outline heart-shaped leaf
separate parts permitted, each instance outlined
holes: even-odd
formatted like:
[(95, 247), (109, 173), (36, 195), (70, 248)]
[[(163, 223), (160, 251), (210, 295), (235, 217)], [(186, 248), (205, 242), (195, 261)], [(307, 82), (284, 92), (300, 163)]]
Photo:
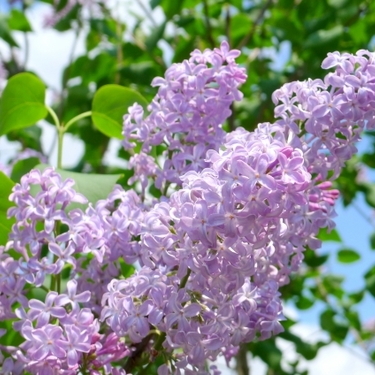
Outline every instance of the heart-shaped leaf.
[(95, 94), (92, 105), (92, 120), (97, 129), (109, 137), (114, 137), (122, 140), (123, 117), (127, 112), (129, 107), (136, 102), (145, 108), (146, 108), (148, 104), (145, 98), (140, 94), (134, 90), (117, 85), (112, 84), (101, 87)]
[(30, 73), (20, 73), (10, 78), (2, 94), (0, 105), (0, 135), (8, 133), (12, 130), (27, 127), (33, 125), (38, 121), (46, 117), (47, 113), (46, 107), (44, 103), (45, 97), (45, 85), (38, 77)]

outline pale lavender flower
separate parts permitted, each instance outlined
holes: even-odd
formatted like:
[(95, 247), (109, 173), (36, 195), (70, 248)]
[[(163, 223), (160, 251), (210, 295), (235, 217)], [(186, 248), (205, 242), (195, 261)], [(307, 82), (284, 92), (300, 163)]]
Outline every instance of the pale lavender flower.
[(50, 316), (57, 317), (55, 318), (61, 319), (66, 316), (66, 312), (64, 308), (57, 306), (53, 306), (54, 303), (58, 294), (55, 292), (49, 292), (46, 297), (45, 303), (35, 299), (31, 299), (29, 302), (30, 311), (29, 309), (28, 315), (29, 319), (33, 321), (33, 320), (37, 319), (37, 323), (36, 328), (40, 328), (44, 326), (50, 322)]
[(61, 294), (55, 298), (55, 304), (59, 306), (64, 306), (68, 304), (70, 304), (73, 310), (79, 306), (79, 303), (89, 302), (91, 296), (91, 292), (90, 291), (86, 291), (79, 294), (77, 294), (77, 281), (75, 280), (70, 280), (67, 284), (67, 294)]

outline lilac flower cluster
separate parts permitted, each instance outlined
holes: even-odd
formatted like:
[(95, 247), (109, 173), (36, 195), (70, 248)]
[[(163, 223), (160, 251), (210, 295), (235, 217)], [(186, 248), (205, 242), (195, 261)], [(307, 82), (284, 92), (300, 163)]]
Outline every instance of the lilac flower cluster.
[[(236, 50), (230, 50), (228, 43), (222, 42), (220, 49), (208, 50), (203, 52), (196, 50), (191, 54), (191, 58), (179, 64), (174, 64), (166, 71), (165, 78), (155, 78), (151, 85), (159, 87), (158, 93), (149, 107), (150, 114), (147, 118), (143, 119), (144, 112), (141, 106), (136, 104), (129, 108), (129, 114), (124, 116), (123, 143), (125, 149), (132, 150), (139, 141), (142, 145), (141, 152), (129, 161), (135, 172), (133, 180), (141, 180), (143, 191), (147, 186), (147, 177), (156, 176), (155, 186), (163, 191), (166, 184), (174, 183), (181, 185), (180, 176), (191, 170), (198, 171), (208, 165), (204, 158), (207, 150), (220, 148), (226, 135), (221, 126), (231, 114), (231, 106), (234, 100), (241, 100), (243, 95), (238, 88), (246, 79), (245, 70), (235, 63), (235, 58), (241, 53)], [(154, 146), (163, 145), (165, 149), (160, 158), (165, 161), (161, 169), (157, 164), (158, 160), (154, 160), (148, 155)]]
[[(23, 340), (19, 347), (0, 345), (0, 361), (4, 370), (12, 373), (53, 374), (122, 374), (141, 368), (146, 372), (148, 364), (160, 357), (164, 363), (158, 370), (158, 374), (219, 374), (215, 367), (207, 369), (206, 360), (214, 360), (221, 354), (228, 360), (236, 354), (241, 343), (268, 338), (281, 332), (282, 308), (279, 288), (289, 282), (289, 275), (300, 266), (305, 248), (317, 249), (320, 245), (317, 235), (320, 228), (333, 228), (334, 204), (339, 192), (331, 187), (344, 163), (356, 150), (354, 145), (366, 125), (370, 129), (375, 126), (375, 55), (360, 50), (356, 55), (332, 53), (323, 61), (323, 68), (335, 68), (325, 79), (287, 84), (273, 94), (276, 122), (260, 124), (253, 133), (240, 128), (226, 135), (221, 126), (229, 114), (233, 101), (242, 99), (238, 87), (245, 79), (244, 70), (234, 62), (240, 51), (230, 51), (227, 43), (223, 42), (220, 49), (193, 52), (190, 60), (171, 66), (164, 79), (155, 79), (154, 84), (160, 88), (149, 109), (151, 114), (144, 120), (142, 107), (133, 105), (124, 119), (124, 148), (134, 151), (135, 142), (142, 142), (142, 150), (129, 161), (135, 173), (130, 183), (140, 181), (140, 196), (133, 190), (125, 191), (118, 185), (107, 198), (83, 209), (70, 209), (70, 202), (85, 204), (86, 199), (74, 190), (72, 180), (63, 181), (54, 170), (32, 171), (16, 185), (9, 199), (16, 205), (7, 213), (16, 219), (6, 247), (0, 249), (0, 321), (12, 319), (14, 328)], [(150, 180), (166, 195), (145, 205)], [(140, 267), (132, 276), (125, 278), (123, 267), (136, 261)], [(164, 146), (163, 155), (157, 160), (150, 156), (153, 147)], [(172, 182), (175, 188), (168, 196), (167, 188)]]
[[(8, 216), (17, 218), (6, 246), (0, 249), (0, 321), (15, 319), (14, 327), (25, 340), (16, 351), (14, 347), (0, 348), (13, 355), (14, 363), (9, 359), (6, 364), (14, 374), (21, 374), (24, 370), (37, 375), (43, 368), (44, 374), (76, 374), (78, 370), (97, 374), (103, 369), (108, 373), (112, 373), (112, 363), (128, 355), (130, 351), (114, 332), (107, 330), (105, 334), (99, 334), (100, 326), (97, 317), (101, 310), (101, 298), (112, 278), (121, 275), (120, 259), (132, 263), (136, 260), (138, 244), (133, 238), (138, 236), (143, 213), (139, 198), (133, 191), (126, 192), (117, 185), (106, 201), (99, 201), (95, 208), (90, 205), (84, 213), (81, 209), (68, 210), (71, 202), (86, 203), (86, 199), (73, 189), (74, 181), (69, 179), (62, 181), (60, 175), (49, 167), (43, 173), (36, 169), (21, 178), (21, 182), (15, 186), (9, 199), (16, 204), (9, 210)], [(49, 291), (45, 298), (45, 302), (27, 297), (32, 288)], [(65, 294), (60, 292), (63, 271), (69, 275)]]
[[(209, 141), (198, 140), (194, 147), (205, 155), (204, 162), (191, 168), (187, 165), (179, 171), (182, 188), (146, 213), (140, 253), (142, 266), (147, 267), (148, 281), (144, 282), (144, 269), (125, 283), (120, 281), (112, 284), (105, 298), (108, 307), (102, 317), (107, 319), (112, 328), (117, 327), (128, 337), (136, 338), (128, 322), (135, 313), (142, 317), (135, 342), (147, 338), (152, 327), (165, 334), (164, 349), (170, 353), (179, 348), (170, 367), (174, 374), (189, 365), (195, 371), (203, 371), (205, 359), (215, 359), (219, 353), (234, 355), (237, 344), (253, 340), (255, 337), (266, 338), (281, 331), (282, 308), (278, 288), (289, 282), (289, 273), (297, 270), (303, 258), (303, 252), (306, 247), (316, 249), (321, 245), (317, 237), (320, 228), (333, 228), (334, 204), (339, 192), (332, 188), (332, 182), (339, 174), (344, 162), (350, 158), (356, 150), (354, 146), (365, 126), (372, 129), (374, 122), (375, 96), (374, 77), (374, 55), (361, 50), (355, 55), (332, 53), (323, 63), (324, 68), (336, 67), (335, 72), (327, 75), (324, 81), (318, 80), (287, 84), (274, 93), (275, 115), (279, 119), (273, 124), (260, 124), (252, 134), (241, 128), (227, 135), (220, 146), (204, 148)], [(149, 135), (155, 127), (149, 125), (158, 106), (144, 121), (139, 107), (134, 106), (124, 121), (125, 147), (129, 147), (131, 138), (150, 144)], [(176, 160), (187, 159), (183, 149), (184, 145), (179, 143), (179, 152), (169, 154), (164, 164), (163, 170)], [(172, 128), (166, 116), (160, 133), (154, 134), (173, 144), (173, 140), (166, 131)], [(170, 93), (173, 104), (165, 107), (187, 106)], [(175, 83), (172, 79), (167, 87), (159, 89), (163, 94)], [(139, 278), (143, 279), (142, 292), (137, 288)], [(164, 283), (155, 288), (153, 278)], [(208, 51), (202, 54), (212, 56), (215, 52)], [(165, 366), (159, 373), (169, 373)], [(165, 301), (161, 308), (159, 300)], [(133, 128), (129, 122), (132, 117)]]

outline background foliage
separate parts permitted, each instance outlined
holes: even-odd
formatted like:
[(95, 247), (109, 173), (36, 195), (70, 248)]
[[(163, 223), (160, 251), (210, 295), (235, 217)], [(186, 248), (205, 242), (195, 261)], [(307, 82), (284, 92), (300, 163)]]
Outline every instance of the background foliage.
[[(335, 51), (355, 53), (359, 49), (374, 49), (375, 2), (368, 0), (230, 0), (182, 0), (178, 1), (160, 0), (137, 0), (139, 12), (122, 17), (127, 5), (124, 1), (118, 0), (116, 4), (106, 1), (75, 1), (59, 0), (49, 26), (62, 33), (73, 29), (77, 38), (85, 36), (85, 53), (77, 57), (73, 57), (61, 76), (61, 91), (56, 94), (53, 107), (63, 125), (72, 118), (91, 109), (94, 93), (104, 85), (117, 84), (136, 90), (149, 101), (157, 91), (149, 85), (155, 76), (162, 76), (169, 65), (187, 58), (192, 50), (216, 47), (225, 38), (233, 48), (241, 49), (243, 53), (238, 61), (247, 69), (248, 81), (242, 88), (245, 99), (233, 108), (233, 114), (224, 128), (231, 130), (239, 126), (251, 130), (260, 122), (273, 121), (272, 92), (286, 82), (310, 78), (321, 78), (323, 74), (320, 65), (327, 53)], [(374, 327), (361, 321), (358, 312), (358, 305), (366, 294), (375, 297), (375, 262), (369, 261), (363, 284), (354, 292), (349, 293), (342, 287), (343, 277), (328, 272), (326, 267), (329, 256), (307, 251), (303, 268), (283, 290), (283, 299), (298, 310), (310, 309), (318, 301), (324, 307), (320, 317), (320, 326), (328, 335), (329, 341), (313, 344), (305, 342), (289, 330), (296, 323), (290, 318), (283, 323), (286, 329), (280, 337), (292, 343), (299, 359), (313, 360), (320, 348), (333, 341), (343, 345), (356, 341), (368, 354), (369, 360), (375, 363), (375, 349), (373, 343)], [(115, 125), (123, 114), (120, 109), (112, 130), (94, 127), (90, 118), (83, 118), (67, 131), (84, 142), (84, 155), (71, 171), (112, 174), (124, 174), (121, 183), (125, 186), (131, 176), (127, 170), (105, 164), (104, 158), (109, 146), (109, 136), (122, 137)], [(27, 16), (27, 8), (38, 6), (38, 1), (10, 1), (8, 10), (0, 16), (0, 37), (11, 53), (3, 56), (2, 61), (9, 78), (16, 74), (27, 70), (27, 55), (23, 58), (14, 33), (23, 33), (26, 39), (33, 31)], [(360, 177), (364, 168), (375, 169), (375, 134), (367, 134), (372, 147), (347, 165), (337, 183), (337, 187), (341, 192), (344, 205), (351, 205), (358, 194), (363, 194), (370, 210), (375, 207), (375, 185)], [(237, 363), (238, 374), (249, 373), (246, 353), (259, 358), (268, 366), (267, 374), (303, 374), (297, 362), (286, 364), (276, 340), (272, 339), (263, 342), (251, 343), (240, 352)], [(21, 125), (7, 129), (8, 124), (18, 120), (7, 118), (3, 111), (0, 115), (0, 134), (11, 141), (18, 141), (20, 150), (32, 149), (44, 153), (45, 147), (40, 143), (41, 129), (37, 124), (27, 128)], [(16, 162), (10, 176), (14, 182), (41, 161), (33, 156)], [(348, 249), (343, 246), (337, 255), (337, 261), (345, 264), (355, 263), (360, 257), (360, 249)], [(36, 92), (34, 107), (25, 108), (33, 125), (45, 115), (37, 105), (41, 95)], [(13, 183), (4, 178), (5, 183), (0, 186), (0, 215), (7, 209), (5, 196)], [(103, 89), (93, 102), (93, 111), (100, 111), (107, 93)], [(321, 239), (341, 243), (340, 235), (334, 230), (331, 234), (321, 232)], [(126, 160), (130, 156), (119, 147), (118, 156)], [(375, 231), (370, 240), (371, 248), (375, 250)], [(15, 96), (23, 95), (14, 86)], [(56, 1), (44, 0), (52, 6)], [(47, 117), (47, 121), (54, 123), (52, 118)], [(0, 216), (1, 223), (6, 219)]]

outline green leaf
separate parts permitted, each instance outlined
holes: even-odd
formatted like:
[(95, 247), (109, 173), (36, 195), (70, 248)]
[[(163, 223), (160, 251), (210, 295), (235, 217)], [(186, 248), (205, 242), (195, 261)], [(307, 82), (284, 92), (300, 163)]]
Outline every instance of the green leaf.
[(121, 78), (126, 82), (139, 85), (145, 85), (149, 86), (154, 77), (158, 75), (158, 72), (154, 64), (148, 61), (143, 61), (145, 62), (140, 62), (128, 64), (124, 67), (120, 69)]
[(332, 42), (341, 36), (344, 32), (344, 27), (341, 25), (337, 25), (332, 28), (328, 30), (318, 30), (318, 31), (311, 34), (310, 35), (307, 39), (305, 43), (305, 48), (315, 48), (328, 43)]
[(371, 234), (370, 239), (370, 243), (371, 249), (375, 250), (375, 232)]
[(342, 8), (346, 4), (347, 0), (328, 0), (328, 4), (332, 7), (338, 9)]
[(13, 186), (15, 185), (13, 181), (6, 176), (1, 170), (0, 172), (0, 245), (5, 245), (8, 240), (8, 236), (15, 221), (14, 219), (7, 219), (7, 213), (8, 209), (13, 206), (13, 203), (9, 201), (9, 195), (11, 194)]
[(170, 20), (173, 16), (181, 11), (182, 6), (184, 2), (184, 0), (173, 1), (169, 0), (161, 0), (161, 2), (160, 2), (166, 16), (167, 20)]
[(270, 368), (275, 369), (280, 369), (280, 363), (282, 359), (282, 354), (281, 350), (277, 347), (274, 339), (267, 339), (267, 340), (254, 343), (248, 344), (249, 350), (253, 356), (258, 356), (263, 362), (267, 363)]
[(19, 47), (17, 43), (14, 39), (9, 29), (7, 20), (4, 16), (0, 14), (0, 38), (2, 39), (12, 47)]
[(329, 258), (329, 254), (319, 256), (316, 251), (310, 250), (312, 249), (307, 249), (305, 252), (305, 256), (304, 261), (307, 265), (313, 268), (319, 267), (323, 265), (328, 259)]
[(165, 20), (162, 24), (153, 29), (151, 33), (147, 38), (145, 41), (145, 44), (147, 49), (150, 53), (153, 52), (159, 41), (163, 36), (165, 29), (167, 21)]
[(373, 266), (364, 276), (365, 278), (366, 288), (369, 293), (373, 296), (375, 297), (375, 266)]
[(135, 271), (135, 267), (126, 263), (125, 262), (122, 258), (119, 258), (119, 261), (121, 269), (121, 274), (124, 278), (128, 278), (132, 275), (133, 275)]
[(278, 335), (280, 337), (284, 339), (294, 343), (296, 348), (296, 352), (302, 355), (305, 359), (310, 360), (314, 359), (316, 356), (320, 348), (326, 345), (326, 343), (320, 341), (316, 343), (312, 344), (305, 342), (299, 337), (295, 335), (289, 331), (285, 331)]
[(159, 4), (160, 6), (161, 0), (150, 0), (150, 7), (151, 9), (155, 9)]
[(38, 151), (42, 152), (41, 139), (42, 133), (42, 129), (38, 125), (34, 125), (29, 127), (15, 130), (8, 133), (7, 136), (8, 140), (13, 141), (21, 142), (23, 149), (28, 148)]
[(146, 109), (148, 104), (142, 95), (131, 89), (112, 84), (103, 86), (97, 91), (94, 97), (92, 105), (92, 120), (97, 129), (109, 137), (114, 137), (122, 140), (123, 115), (127, 113), (129, 107), (136, 102)]
[[(68, 171), (60, 169), (55, 169), (61, 176), (63, 180), (70, 178), (74, 180), (75, 184), (73, 187), (75, 190), (83, 195), (87, 198), (89, 202), (95, 205), (98, 200), (106, 199), (111, 192), (118, 179), (123, 176), (120, 174), (111, 175), (91, 174), (87, 174)], [(84, 208), (87, 206), (77, 203), (71, 203), (68, 208), (68, 212), (69, 211), (75, 208)], [(42, 171), (49, 166), (45, 164), (39, 164), (36, 168)]]
[(310, 299), (302, 295), (303, 296), (298, 296), (298, 297), (295, 304), (296, 304), (297, 308), (301, 310), (305, 310), (311, 308), (314, 304), (315, 301), (312, 299)]
[(360, 255), (355, 251), (351, 249), (342, 249), (338, 251), (337, 256), (338, 261), (342, 263), (352, 263), (357, 261), (360, 259)]
[(364, 290), (361, 290), (361, 291), (353, 293), (348, 294), (348, 298), (349, 298), (352, 304), (357, 304), (362, 301), (362, 300), (364, 296)]
[(318, 238), (323, 241), (342, 242), (342, 240), (337, 230), (333, 229), (329, 232), (328, 233), (327, 228), (321, 228), (318, 235)]
[(333, 310), (329, 309), (328, 309), (322, 313), (320, 317), (320, 323), (322, 328), (330, 333), (332, 339), (338, 342), (342, 342), (345, 338), (348, 332), (349, 328), (344, 322), (338, 321), (334, 318), (336, 318), (336, 314)]
[(20, 160), (13, 166), (11, 175), (11, 179), (15, 182), (20, 182), (22, 176), (31, 171), (31, 169), (32, 169), (39, 164), (40, 164), (40, 159), (36, 157), (32, 157), (30, 158)]
[(357, 331), (361, 331), (361, 322), (359, 316), (357, 312), (352, 310), (349, 310), (345, 311), (345, 316), (350, 324), (351, 327), (354, 327)]
[(26, 32), (28, 32), (32, 31), (32, 29), (29, 22), (24, 13), (16, 9), (12, 9), (8, 20), (8, 24), (10, 29), (15, 30)]
[(41, 80), (36, 76), (30, 73), (20, 73), (9, 79), (8, 83), (3, 92), (0, 103), (0, 135), (5, 134), (12, 130), (27, 127), (33, 125), (38, 121), (46, 117), (47, 113), (47, 110), (44, 104), (45, 94), (45, 86)]
[(367, 182), (361, 182), (361, 184), (359, 186), (360, 189), (363, 193), (364, 191), (366, 203), (370, 205), (371, 207), (375, 207), (375, 185), (371, 183)]

